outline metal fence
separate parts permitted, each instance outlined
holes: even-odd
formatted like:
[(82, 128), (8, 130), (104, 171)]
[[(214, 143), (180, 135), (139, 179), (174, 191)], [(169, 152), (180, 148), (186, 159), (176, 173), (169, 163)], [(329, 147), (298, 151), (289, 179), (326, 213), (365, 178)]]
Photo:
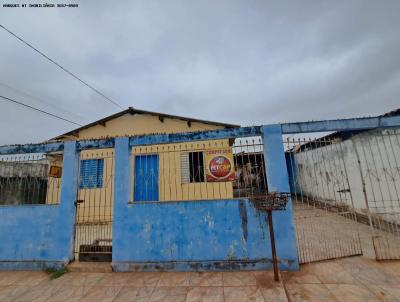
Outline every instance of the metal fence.
[(247, 197), (259, 194), (265, 194), (268, 190), (263, 149), (262, 137), (254, 137), (252, 138), (236, 139), (233, 148), (235, 167), (235, 180), (233, 184), (234, 192), (234, 197), (240, 198)]
[(287, 163), (295, 210), (294, 214), (297, 232), (300, 261), (303, 263), (364, 253), (373, 255), (378, 259), (400, 259), (399, 207), (400, 203), (399, 195), (400, 191), (399, 162), (400, 147), (398, 130), (379, 130), (353, 134), (332, 134), (319, 139), (307, 140), (301, 139), (285, 141)]
[(112, 228), (113, 210), (114, 188), (114, 149), (104, 149), (102, 150), (86, 150), (81, 152), (79, 171), (76, 224), (75, 231), (75, 259), (82, 261), (111, 261), (112, 249)]
[[(235, 197), (244, 198), (256, 193), (265, 192), (267, 188), (261, 138), (252, 139), (227, 140), (220, 140), (200, 142), (143, 146), (132, 148), (132, 178), (131, 187), (132, 193), (130, 202), (164, 202), (175, 201), (229, 199)], [(114, 181), (114, 149), (103, 149), (101, 150), (86, 150), (81, 152), (78, 188), (75, 245), (75, 258), (81, 261), (91, 261), (95, 260), (110, 261), (112, 252), (112, 233)]]
[(351, 207), (352, 199), (348, 182), (346, 166), (340, 155), (339, 146), (332, 140), (319, 140), (294, 140), (285, 142), (288, 150), (286, 154), (291, 190), (293, 194), (294, 216), (297, 234), (297, 239), (300, 263), (304, 263), (361, 254), (361, 243), (358, 232), (354, 226), (357, 217)]
[[(335, 133), (319, 138), (287, 139), (284, 143), (290, 188), (293, 204), (300, 262), (304, 263), (353, 255), (372, 254), (379, 260), (388, 259), (400, 259), (400, 129)], [(171, 202), (193, 200), (211, 200), (267, 196), (268, 186), (262, 141), (261, 136), (182, 143), (132, 147), (132, 161), (126, 164), (132, 169), (131, 196), (129, 202)], [(81, 150), (76, 208), (75, 259), (111, 261), (114, 184), (114, 149)], [(63, 153), (0, 155), (0, 205), (45, 204), (58, 204), (60, 197)]]
[(62, 171), (62, 154), (17, 154), (0, 156), (0, 205), (44, 204), (55, 204), (59, 202)]
[(220, 140), (200, 142), (146, 146), (132, 148), (132, 165), (133, 169), (132, 198), (131, 202), (168, 201), (201, 200), (229, 199), (234, 198), (244, 198), (256, 193), (266, 192), (267, 188), (261, 138), (252, 139)]
[(355, 156), (358, 163), (358, 170), (361, 183), (362, 195), (360, 191), (356, 192), (359, 197), (359, 200), (364, 202), (364, 208), (361, 215), (368, 223), (371, 229), (374, 249), (377, 260), (392, 259), (400, 259), (400, 149), (400, 130), (381, 130), (360, 134), (352, 137), (351, 141)]

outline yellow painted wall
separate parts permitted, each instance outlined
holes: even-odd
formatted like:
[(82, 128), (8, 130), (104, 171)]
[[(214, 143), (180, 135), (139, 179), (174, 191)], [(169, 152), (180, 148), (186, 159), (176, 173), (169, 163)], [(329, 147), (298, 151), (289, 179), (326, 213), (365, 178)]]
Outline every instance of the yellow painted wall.
[[(148, 154), (152, 152), (159, 153), (159, 197), (160, 201), (217, 199), (233, 197), (232, 182), (206, 183), (197, 183), (181, 184), (180, 153), (187, 151), (200, 151), (210, 148), (225, 147), (229, 146), (228, 140), (220, 140), (181, 144), (170, 144), (133, 148), (133, 154)], [(126, 136), (161, 133), (173, 133), (223, 129), (223, 126), (192, 122), (190, 128), (185, 120), (166, 118), (161, 122), (157, 116), (146, 114), (126, 114), (122, 116), (106, 122), (105, 126), (98, 125), (79, 131), (78, 137), (72, 136), (63, 138), (66, 140), (73, 140), (96, 139), (107, 137)], [(107, 222), (112, 220), (112, 215), (114, 188), (114, 149), (101, 149), (99, 150), (85, 150), (81, 152), (81, 159), (104, 158), (103, 187), (90, 189), (89, 188), (79, 189), (78, 199), (85, 201), (78, 204), (77, 213), (77, 223), (94, 222)], [(134, 156), (132, 156), (132, 200), (133, 202), (134, 170)]]
[[(213, 182), (191, 183), (182, 183), (181, 176), (181, 153), (196, 151), (203, 151), (208, 149), (217, 148), (229, 147), (229, 140), (217, 140), (191, 143), (156, 145), (132, 148), (132, 192), (130, 201), (134, 201), (134, 170), (135, 172), (134, 161), (135, 155), (152, 154), (159, 154), (159, 201), (200, 200), (209, 200), (216, 199), (233, 198), (233, 191), (232, 182)], [(85, 150), (81, 152), (81, 160), (88, 159), (104, 158), (103, 183), (103, 188), (87, 188), (79, 189), (78, 199), (85, 201), (82, 203), (78, 203), (77, 216), (78, 223), (89, 222), (106, 222), (111, 221), (112, 215), (114, 187), (114, 149), (103, 149), (99, 150)]]
[[(90, 159), (104, 159), (103, 176), (103, 188), (86, 188), (80, 189), (78, 184), (78, 194), (77, 199), (85, 201), (82, 203), (78, 203), (77, 210), (77, 220), (79, 223), (86, 222), (102, 222), (111, 221), (113, 199), (114, 163), (114, 149), (102, 149), (98, 150), (85, 150), (81, 152), (80, 158), (81, 160)], [(61, 178), (49, 177), (46, 199), (46, 204), (55, 204), (59, 203), (61, 187)], [(51, 161), (51, 165), (62, 166), (62, 161)]]
[[(60, 200), (61, 186), (61, 178), (52, 177), (48, 177), (46, 200), (45, 203), (48, 204), (58, 204)], [(57, 166), (62, 167), (62, 159), (54, 159), (50, 156), (49, 158), (50, 162), (50, 166)]]
[(83, 150), (80, 156), (81, 160), (90, 159), (104, 159), (103, 174), (103, 186), (100, 188), (79, 188), (78, 197), (79, 200), (83, 200), (85, 202), (78, 203), (77, 212), (77, 223), (88, 222), (108, 222), (112, 221), (112, 216), (114, 189), (114, 149), (102, 149), (100, 150)]
[(135, 161), (134, 159), (135, 155), (152, 154), (159, 154), (159, 201), (196, 200), (226, 199), (233, 198), (233, 189), (232, 182), (213, 182), (191, 183), (182, 183), (181, 176), (181, 154), (193, 151), (203, 151), (208, 149), (229, 147), (229, 140), (216, 140), (212, 141), (202, 141), (191, 143), (156, 145), (132, 148), (132, 196), (132, 201), (134, 201), (134, 173), (135, 169), (134, 165)]
[(122, 116), (106, 122), (105, 126), (101, 125), (96, 125), (92, 127), (79, 131), (79, 136), (78, 137), (71, 136), (70, 139), (79, 139), (79, 140), (121, 136), (127, 136), (162, 133), (175, 133), (222, 129), (223, 126), (214, 125), (196, 122), (192, 122), (190, 128), (185, 120), (166, 118), (165, 117), (162, 123), (157, 116), (146, 114), (134, 114), (136, 115), (126, 114)]

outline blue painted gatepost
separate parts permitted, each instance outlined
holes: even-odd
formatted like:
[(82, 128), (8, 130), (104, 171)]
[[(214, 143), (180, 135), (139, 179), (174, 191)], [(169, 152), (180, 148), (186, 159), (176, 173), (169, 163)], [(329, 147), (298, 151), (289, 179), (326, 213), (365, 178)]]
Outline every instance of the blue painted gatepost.
[[(130, 202), (132, 182), (131, 151), (134, 146), (257, 136), (262, 136), (264, 141), (264, 155), (269, 191), (289, 192), (289, 185), (282, 140), (284, 134), (309, 132), (365, 130), (382, 127), (400, 127), (400, 117), (368, 118), (271, 125), (259, 127), (249, 127), (189, 133), (127, 137), (90, 141), (66, 142), (30, 145), (6, 146), (0, 147), (0, 155), (9, 154), (64, 151), (61, 197), (58, 205), (26, 205), (0, 206), (0, 269), (33, 269), (58, 268), (65, 265), (73, 259), (74, 228), (79, 156), (79, 150), (109, 148), (115, 147), (115, 175), (112, 265), (115, 271), (142, 270), (230, 270), (263, 269), (271, 267), (271, 257), (269, 235), (264, 213), (259, 213), (248, 199), (210, 200), (196, 200), (161, 202)], [(276, 237), (277, 252), (281, 269), (295, 270), (299, 268), (291, 202), (286, 210), (280, 213), (274, 212), (273, 220)]]

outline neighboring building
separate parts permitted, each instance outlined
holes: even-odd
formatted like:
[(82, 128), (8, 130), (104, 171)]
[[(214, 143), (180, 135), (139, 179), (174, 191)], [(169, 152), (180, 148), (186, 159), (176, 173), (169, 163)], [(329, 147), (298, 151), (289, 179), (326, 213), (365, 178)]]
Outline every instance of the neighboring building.
[[(399, 201), (400, 191), (400, 183), (399, 162), (396, 155), (400, 153), (400, 129), (374, 129), (368, 130), (335, 132), (311, 141), (296, 145), (286, 153), (289, 178), (292, 192), (307, 199), (337, 206), (349, 207), (362, 214), (368, 211), (387, 221), (400, 223), (400, 205)], [(382, 117), (400, 116), (400, 108), (382, 115)]]
[(60, 155), (41, 154), (34, 156), (0, 156), (0, 205), (36, 204), (54, 204), (59, 202), (60, 180), (62, 167), (62, 160)]
[(0, 205), (8, 205), (27, 204), (31, 203), (36, 204), (42, 204), (46, 203), (49, 165), (45, 162), (40, 162), (35, 163), (27, 162), (12, 162), (0, 161)]

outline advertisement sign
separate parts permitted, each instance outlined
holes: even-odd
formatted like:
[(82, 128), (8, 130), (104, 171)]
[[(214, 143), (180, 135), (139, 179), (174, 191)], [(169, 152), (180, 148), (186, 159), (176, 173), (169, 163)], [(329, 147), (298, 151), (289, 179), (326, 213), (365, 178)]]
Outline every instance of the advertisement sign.
[(232, 151), (229, 147), (225, 149), (211, 149), (205, 151), (206, 175), (207, 182), (230, 181), (234, 181), (235, 177), (234, 163)]

